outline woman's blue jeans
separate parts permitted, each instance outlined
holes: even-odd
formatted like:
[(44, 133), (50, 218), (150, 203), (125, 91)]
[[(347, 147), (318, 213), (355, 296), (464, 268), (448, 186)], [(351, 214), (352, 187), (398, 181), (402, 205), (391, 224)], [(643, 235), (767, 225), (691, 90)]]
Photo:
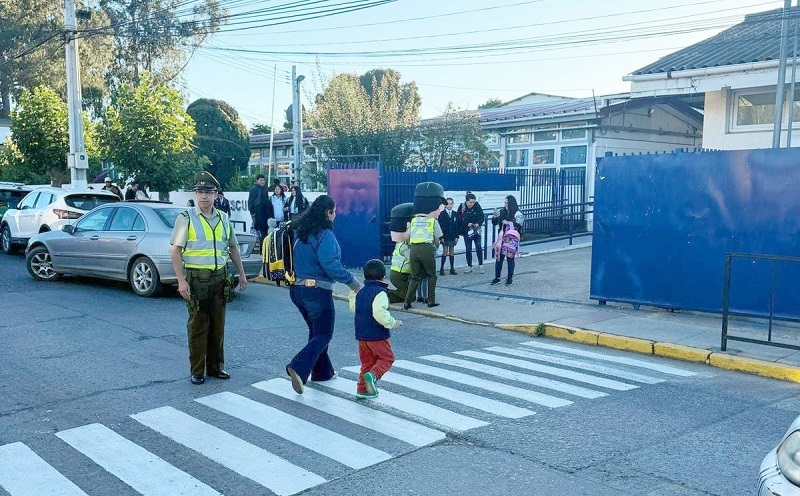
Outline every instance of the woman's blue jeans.
[(479, 266), (483, 264), (483, 252), (481, 244), (481, 237), (479, 236), (474, 238), (465, 237), (466, 260), (469, 267), (472, 267), (472, 244), (474, 243), (478, 261)]
[(290, 286), (290, 296), (291, 300), (299, 310), (309, 329), (308, 341), (304, 348), (298, 352), (289, 364), (305, 383), (309, 377), (314, 381), (323, 381), (331, 379), (335, 372), (334, 368), (328, 355), (328, 347), (333, 335), (335, 312), (332, 291), (315, 287), (295, 286)]

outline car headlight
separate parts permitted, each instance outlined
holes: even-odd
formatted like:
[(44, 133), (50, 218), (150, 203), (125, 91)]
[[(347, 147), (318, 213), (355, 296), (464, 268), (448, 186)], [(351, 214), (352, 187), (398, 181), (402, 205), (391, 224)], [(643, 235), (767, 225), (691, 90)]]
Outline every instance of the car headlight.
[(778, 467), (787, 479), (797, 486), (800, 486), (800, 431), (794, 431), (781, 443), (777, 449), (777, 453)]

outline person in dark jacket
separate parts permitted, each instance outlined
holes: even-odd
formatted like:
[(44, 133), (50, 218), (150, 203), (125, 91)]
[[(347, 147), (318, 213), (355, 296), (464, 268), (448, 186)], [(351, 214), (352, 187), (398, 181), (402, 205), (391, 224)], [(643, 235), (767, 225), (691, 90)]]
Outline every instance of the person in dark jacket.
[(354, 291), (361, 290), (361, 284), (341, 263), (341, 250), (332, 228), (336, 213), (335, 203), (329, 195), (320, 195), (306, 211), (295, 220), (293, 229), (295, 237), (293, 258), (296, 281), (290, 288), (290, 297), (306, 323), (309, 331), (307, 344), (292, 359), (285, 367), (295, 392), (302, 394), (304, 385), (309, 378), (313, 381), (324, 381), (332, 379), (336, 374), (328, 354), (328, 347), (333, 335), (335, 315), (333, 296), (333, 289), (336, 282), (344, 283)]
[(265, 189), (266, 177), (262, 174), (256, 175), (256, 181), (249, 191), (248, 206), (252, 221), (252, 226), (259, 234), (262, 240), (266, 237), (268, 230), (268, 219), (274, 216), (270, 215), (271, 209), (271, 205), (267, 190)]
[[(508, 195), (505, 199), (503, 208), (495, 211), (492, 218), (492, 224), (498, 228), (497, 237), (502, 240), (506, 228), (513, 227), (518, 233), (522, 233), (522, 227), (524, 220), (523, 214), (519, 211), (516, 199), (513, 195)], [(513, 253), (509, 252), (501, 247), (495, 254), (495, 276), (491, 283), (492, 285), (500, 283), (503, 260), (507, 260), (508, 270), (506, 285), (512, 285), (515, 266), (515, 259), (518, 248), (518, 242), (515, 242)]]
[(454, 249), (461, 231), (460, 220), (457, 214), (453, 209), (454, 201), (452, 198), (447, 198), (445, 210), (439, 215), (438, 220), (443, 232), (442, 241), (443, 251), (442, 251), (439, 275), (445, 275), (444, 269), (445, 261), (449, 256), (450, 275), (456, 275), (457, 273), (454, 269)]
[(376, 398), (378, 394), (375, 384), (391, 367), (395, 357), (389, 341), (391, 329), (401, 327), (403, 322), (392, 317), (388, 310), (389, 301), (386, 284), (384, 280), (386, 273), (385, 265), (381, 260), (371, 259), (364, 265), (364, 287), (357, 293), (350, 291), (350, 310), (355, 313), (355, 332), (361, 364), (361, 369), (357, 386), (356, 399)]
[(219, 210), (224, 212), (230, 216), (230, 204), (226, 197), (225, 199), (224, 193), (222, 190), (218, 190), (217, 197), (214, 202), (214, 207)]
[(465, 238), (466, 260), (468, 266), (464, 273), (472, 273), (472, 245), (474, 244), (479, 266), (479, 270), (482, 275), (485, 271), (483, 265), (483, 251), (481, 241), (482, 228), (484, 220), (484, 213), (480, 204), (476, 201), (476, 196), (470, 192), (466, 195), (465, 202), (459, 206), (459, 217), (461, 221), (461, 233)]
[(292, 185), (289, 189), (290, 195), (287, 199), (284, 207), (285, 217), (287, 220), (291, 220), (308, 208), (308, 201), (303, 195), (300, 187), (296, 185)]

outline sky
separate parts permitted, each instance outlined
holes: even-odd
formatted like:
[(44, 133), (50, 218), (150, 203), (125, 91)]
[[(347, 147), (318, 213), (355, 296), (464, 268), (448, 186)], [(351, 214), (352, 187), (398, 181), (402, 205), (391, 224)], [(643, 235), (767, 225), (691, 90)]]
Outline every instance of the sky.
[[(403, 82), (416, 82), (422, 101), (421, 118), (438, 116), (451, 101), (459, 109), (472, 109), (492, 98), (508, 101), (533, 92), (572, 97), (585, 97), (627, 92), (631, 86), (621, 78), (666, 55), (711, 36), (743, 20), (745, 15), (784, 7), (784, 0), (601, 0), (219, 0), (232, 14), (253, 13), (246, 17), (237, 17), (196, 51), (184, 73), (182, 90), (190, 102), (198, 98), (222, 99), (233, 106), (248, 127), (260, 122), (283, 128), (286, 107), (291, 103), (291, 73), (293, 64), (302, 76), (301, 97), (306, 110), (331, 76), (341, 73), (362, 74), (374, 68), (393, 68), (400, 72)], [(301, 16), (344, 5), (361, 9), (309, 20)]]

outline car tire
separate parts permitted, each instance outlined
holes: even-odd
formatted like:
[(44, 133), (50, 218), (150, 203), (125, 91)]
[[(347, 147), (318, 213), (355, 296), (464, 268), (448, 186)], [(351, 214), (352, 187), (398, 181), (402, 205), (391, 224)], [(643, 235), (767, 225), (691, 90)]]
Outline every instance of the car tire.
[(15, 248), (11, 241), (11, 235), (9, 226), (5, 223), (0, 230), (0, 247), (4, 253), (8, 254), (12, 254), (14, 252)]
[(133, 292), (139, 296), (148, 297), (157, 294), (161, 286), (159, 275), (156, 266), (149, 258), (143, 256), (136, 259), (131, 266), (129, 273), (129, 281)]
[(46, 247), (42, 246), (37, 246), (30, 251), (26, 257), (26, 266), (30, 275), (37, 281), (52, 281), (60, 278), (61, 274), (57, 273), (53, 268), (52, 259)]

